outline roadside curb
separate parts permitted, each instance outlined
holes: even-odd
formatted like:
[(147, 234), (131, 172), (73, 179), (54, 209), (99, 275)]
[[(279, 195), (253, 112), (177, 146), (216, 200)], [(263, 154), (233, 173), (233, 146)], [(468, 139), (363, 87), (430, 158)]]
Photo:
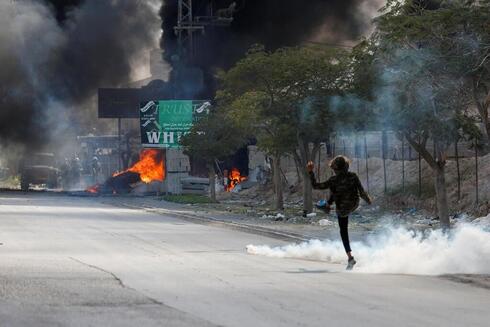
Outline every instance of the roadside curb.
[(292, 233), (279, 231), (268, 228), (233, 222), (207, 217), (200, 216), (187, 213), (177, 212), (173, 210), (155, 207), (133, 205), (122, 203), (108, 203), (112, 205), (126, 207), (132, 209), (144, 210), (144, 211), (157, 214), (171, 216), (187, 221), (206, 225), (217, 226), (254, 234), (259, 235), (266, 236), (286, 241), (299, 242), (305, 242), (311, 240), (303, 235)]

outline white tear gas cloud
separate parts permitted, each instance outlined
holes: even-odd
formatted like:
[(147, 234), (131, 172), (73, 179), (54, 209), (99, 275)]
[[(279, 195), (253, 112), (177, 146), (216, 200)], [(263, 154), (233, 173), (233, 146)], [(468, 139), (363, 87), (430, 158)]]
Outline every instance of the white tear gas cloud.
[[(364, 242), (352, 242), (352, 249), (358, 263), (355, 268), (355, 272), (374, 273), (390, 273), (435, 275), (452, 273), (485, 274), (490, 273), (490, 232), (479, 226), (468, 224), (460, 224), (448, 234), (444, 234), (441, 230), (433, 230), (427, 233), (411, 231), (404, 228), (390, 228), (370, 237)], [(340, 240), (313, 240), (303, 243), (276, 247), (248, 245), (247, 249), (248, 253), (276, 258), (298, 258), (320, 260), (335, 263), (346, 263), (346, 255)]]
[[(77, 119), (87, 114), (87, 105), (95, 95), (98, 87), (115, 87), (128, 83), (133, 72), (140, 62), (138, 58), (144, 57), (149, 50), (157, 47), (161, 33), (161, 22), (158, 13), (162, 0), (137, 1), (133, 0), (86, 0), (66, 13), (66, 19), (61, 23), (57, 20), (53, 9), (42, 1), (20, 0), (16, 1), (0, 0), (0, 93), (0, 144), (16, 144), (28, 146), (44, 145), (56, 137), (51, 131), (61, 132), (81, 128)], [(97, 118), (92, 107), (92, 122)]]

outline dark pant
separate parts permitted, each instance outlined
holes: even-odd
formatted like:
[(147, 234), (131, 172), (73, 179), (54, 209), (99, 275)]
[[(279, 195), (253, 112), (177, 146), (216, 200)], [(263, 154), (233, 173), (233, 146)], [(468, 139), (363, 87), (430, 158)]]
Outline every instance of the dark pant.
[(351, 252), (350, 244), (349, 240), (348, 231), (348, 216), (338, 216), (338, 221), (340, 229), (340, 233), (344, 248), (346, 252), (346, 253)]

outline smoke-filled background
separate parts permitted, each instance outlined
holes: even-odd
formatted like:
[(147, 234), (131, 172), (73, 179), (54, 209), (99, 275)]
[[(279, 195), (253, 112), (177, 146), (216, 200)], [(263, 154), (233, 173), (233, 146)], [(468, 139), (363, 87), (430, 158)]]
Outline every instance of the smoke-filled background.
[(161, 22), (158, 14), (161, 4), (159, 0), (136, 1), (132, 0), (74, 0), (68, 1), (0, 0), (0, 96), (0, 141), (3, 146), (34, 148), (38, 149), (48, 144), (62, 145), (69, 135), (85, 132), (96, 123), (95, 94), (99, 87), (112, 87), (122, 85), (133, 79), (149, 50), (158, 46)]
[[(261, 43), (271, 50), (283, 46), (299, 45), (307, 41), (348, 44), (371, 30), (371, 20), (385, 1), (379, 0), (310, 0), (306, 1), (294, 0), (217, 0), (215, 1), (194, 1), (194, 15), (207, 15), (211, 4), (215, 10), (228, 7), (232, 2), (236, 2), (236, 11), (233, 16), (234, 19), (230, 27), (217, 27), (200, 39), (201, 43), (197, 47), (196, 62), (207, 67), (215, 66), (226, 67), (232, 64), (243, 55), (252, 44)], [(166, 50), (167, 59), (177, 52), (176, 36), (172, 31), (177, 22), (177, 0), (166, 0), (162, 12), (163, 28), (166, 32), (162, 40), (162, 47)]]
[[(97, 119), (96, 94), (98, 88), (127, 86), (129, 82), (147, 77), (149, 51), (162, 46), (166, 60), (177, 54), (177, 43), (173, 28), (177, 21), (177, 0), (43, 0), (0, 0), (0, 131), (0, 146), (19, 149), (48, 147), (58, 149), (71, 137), (91, 132), (107, 123)], [(370, 20), (384, 1), (378, 0), (311, 0), (306, 2), (297, 0), (238, 0), (232, 26), (210, 28), (196, 40), (196, 55), (189, 65), (196, 65), (204, 71), (206, 95), (212, 96), (214, 89), (213, 73), (215, 68), (227, 68), (240, 58), (252, 44), (260, 43), (271, 49), (283, 46), (303, 44), (308, 41), (349, 44), (371, 30)], [(226, 8), (234, 1), (218, 0), (214, 1), (194, 0), (194, 15), (205, 15), (211, 3), (215, 9)]]

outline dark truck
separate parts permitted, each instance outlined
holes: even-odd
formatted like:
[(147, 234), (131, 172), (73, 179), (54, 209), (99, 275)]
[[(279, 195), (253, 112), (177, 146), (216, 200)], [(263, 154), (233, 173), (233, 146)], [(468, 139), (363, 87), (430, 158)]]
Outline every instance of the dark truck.
[(21, 177), (21, 190), (28, 191), (30, 185), (45, 185), (49, 188), (56, 188), (58, 185), (59, 171), (56, 167), (56, 159), (53, 153), (34, 153), (32, 156), (26, 157), (22, 161), (20, 169)]

